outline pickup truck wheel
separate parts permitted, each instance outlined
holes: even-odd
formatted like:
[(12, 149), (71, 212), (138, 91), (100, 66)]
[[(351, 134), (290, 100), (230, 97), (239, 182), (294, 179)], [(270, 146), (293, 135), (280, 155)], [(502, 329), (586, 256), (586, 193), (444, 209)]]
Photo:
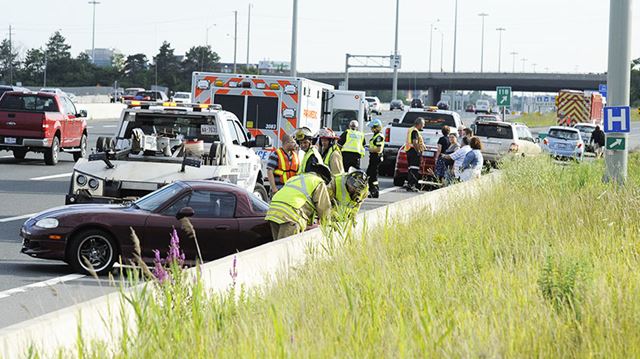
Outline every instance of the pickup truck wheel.
[(265, 188), (262, 184), (258, 183), (256, 183), (252, 194), (259, 198), (268, 203), (269, 201), (269, 196)]
[[(101, 230), (86, 230), (76, 235), (72, 238), (68, 248), (67, 259), (72, 268), (77, 272), (90, 274), (92, 270), (98, 275), (102, 275), (108, 273), (113, 266), (117, 258), (117, 248), (113, 240), (109, 234)], [(91, 264), (86, 264), (84, 258)]]
[(407, 178), (407, 176), (405, 175), (397, 175), (393, 177), (393, 182), (394, 186), (396, 186), (400, 187), (404, 185)]
[(46, 150), (45, 149), (44, 157), (46, 166), (47, 165), (55, 165), (58, 163), (59, 151), (59, 145), (60, 145), (58, 137), (54, 136), (52, 142), (52, 146)]
[(87, 136), (83, 134), (81, 138), (80, 147), (80, 151), (78, 152), (74, 152), (73, 154), (73, 158), (76, 163), (80, 158), (85, 158), (87, 154)]
[(13, 150), (13, 156), (15, 160), (20, 161), (24, 160), (24, 159), (26, 155), (27, 151), (23, 150)]

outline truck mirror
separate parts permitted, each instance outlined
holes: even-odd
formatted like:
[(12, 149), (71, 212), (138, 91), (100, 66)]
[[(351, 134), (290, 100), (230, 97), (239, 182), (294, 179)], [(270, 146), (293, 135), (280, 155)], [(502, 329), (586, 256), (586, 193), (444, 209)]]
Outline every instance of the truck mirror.
[(77, 114), (76, 117), (82, 118), (86, 118), (87, 116), (87, 111), (83, 109), (84, 110), (80, 110)]
[(247, 132), (246, 134), (248, 139), (251, 140), (252, 139), (252, 135), (251, 132)]
[(255, 141), (255, 147), (263, 148), (270, 147), (271, 145), (271, 138), (265, 135), (257, 135)]
[(400, 120), (398, 118), (394, 118), (393, 121), (393, 123), (399, 123)]
[(179, 220), (183, 218), (191, 217), (194, 216), (195, 212), (194, 212), (193, 208), (189, 207), (182, 207), (184, 208), (180, 209), (176, 215), (176, 218)]

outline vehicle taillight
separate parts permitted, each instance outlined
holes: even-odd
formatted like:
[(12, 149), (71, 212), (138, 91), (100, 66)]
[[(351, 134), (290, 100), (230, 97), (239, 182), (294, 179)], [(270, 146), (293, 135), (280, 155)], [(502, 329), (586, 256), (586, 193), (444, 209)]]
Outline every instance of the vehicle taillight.
[(548, 145), (549, 144), (548, 139), (545, 138), (543, 141), (544, 145)]
[(514, 143), (513, 142), (510, 146), (509, 151), (512, 152), (517, 152), (519, 148), (518, 144)]
[(390, 140), (390, 128), (386, 128), (385, 131), (385, 142), (389, 142)]
[(41, 123), (42, 121), (42, 131), (45, 132), (46, 132), (46, 128), (47, 130), (49, 126), (46, 122), (46, 115), (44, 114), (42, 114)]
[(577, 144), (577, 148), (580, 149), (582, 147), (583, 143), (582, 142), (578, 142)]

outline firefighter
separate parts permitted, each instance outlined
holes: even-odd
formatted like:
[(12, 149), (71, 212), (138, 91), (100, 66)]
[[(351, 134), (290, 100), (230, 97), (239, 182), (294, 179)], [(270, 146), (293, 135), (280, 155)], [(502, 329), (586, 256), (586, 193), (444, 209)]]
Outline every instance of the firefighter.
[(273, 197), (266, 215), (265, 219), (270, 222), (271, 229), (274, 240), (283, 238), (303, 232), (308, 226), (313, 224), (317, 216), (321, 223), (327, 219), (331, 211), (331, 198), (326, 186), (331, 182), (331, 174), (329, 168), (323, 164), (319, 163), (309, 166), (309, 172), (295, 176), (288, 181)]
[(269, 157), (267, 164), (267, 175), (270, 185), (272, 194), (275, 194), (289, 179), (297, 174), (299, 166), (299, 161), (296, 149), (297, 145), (294, 139), (289, 135), (285, 134), (282, 138), (282, 146), (272, 153)]
[(382, 161), (382, 157), (384, 144), (384, 138), (381, 133), (382, 127), (382, 123), (379, 119), (375, 119), (367, 125), (372, 129), (373, 135), (369, 142), (369, 164), (366, 173), (368, 177), (369, 190), (371, 198), (379, 198), (378, 168)]
[(408, 176), (407, 191), (414, 192), (418, 192), (418, 186), (421, 154), (426, 148), (421, 133), (425, 123), (424, 119), (422, 117), (418, 117), (415, 121), (414, 126), (408, 129), (406, 143), (404, 149), (406, 153), (408, 162)]
[(337, 144), (341, 147), (342, 152), (344, 169), (348, 172), (351, 166), (356, 169), (360, 169), (360, 160), (365, 152), (365, 134), (358, 130), (359, 124), (357, 120), (352, 120), (349, 124), (349, 129), (343, 132)]
[(353, 221), (363, 202), (368, 194), (367, 176), (364, 171), (352, 169), (348, 172), (335, 176), (333, 180), (329, 185), (329, 191), (334, 207), (334, 213), (346, 213), (347, 218), (337, 218), (340, 220)]
[(343, 173), (344, 171), (342, 154), (340, 149), (335, 142), (338, 138), (332, 129), (326, 127), (319, 130), (318, 136), (319, 138), (320, 152), (323, 159), (323, 163), (330, 168), (332, 175), (337, 175)]
[(322, 158), (316, 147), (313, 144), (315, 137), (310, 129), (306, 127), (303, 127), (295, 131), (295, 137), (296, 141), (300, 148), (304, 153), (303, 157), (298, 168), (298, 174), (309, 172), (309, 168), (315, 164), (319, 164), (323, 163)]

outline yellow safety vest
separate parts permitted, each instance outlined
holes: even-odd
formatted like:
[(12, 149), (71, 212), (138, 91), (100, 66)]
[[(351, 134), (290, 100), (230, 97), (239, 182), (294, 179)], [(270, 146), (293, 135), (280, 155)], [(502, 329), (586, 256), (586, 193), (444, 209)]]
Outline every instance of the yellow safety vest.
[[(378, 154), (381, 155), (383, 154), (381, 153), (384, 148), (384, 139), (381, 133), (377, 133), (373, 135), (369, 142), (369, 146), (370, 150), (373, 148), (377, 148), (379, 147), (381, 152)], [(378, 137), (382, 137), (383, 139), (383, 140), (380, 145), (381, 146), (376, 146), (374, 143), (374, 142)]]
[[(350, 219), (354, 218), (358, 211), (360, 207), (360, 203), (352, 199), (346, 187), (346, 178), (347, 174), (341, 174), (335, 176), (335, 198), (336, 210), (340, 211), (338, 208), (342, 207), (342, 211), (346, 211), (350, 218)], [(366, 194), (366, 191), (363, 193)]]
[(330, 162), (332, 154), (336, 151), (340, 151), (339, 147), (335, 145), (331, 146), (325, 155), (323, 161), (325, 165), (330, 166)]
[(312, 157), (310, 156), (316, 156), (318, 163), (323, 163), (322, 157), (315, 146), (312, 146), (309, 150), (305, 152), (302, 162), (301, 162), (297, 172), (299, 174), (305, 173), (308, 160)]
[(278, 168), (273, 171), (274, 175), (280, 176), (282, 184), (286, 183), (289, 179), (297, 174), (299, 169), (299, 164), (297, 152), (293, 150), (290, 160), (283, 149), (279, 147), (276, 151), (278, 158)]
[(342, 148), (342, 152), (351, 152), (360, 154), (362, 156), (364, 155), (365, 151), (363, 144), (364, 139), (364, 135), (361, 131), (354, 130), (348, 129), (350, 130), (346, 130), (346, 140)]
[(297, 211), (307, 203), (314, 209), (314, 214), (310, 219), (312, 222), (315, 216), (315, 205), (312, 198), (314, 192), (318, 186), (325, 182), (315, 173), (305, 173), (300, 175), (295, 176), (288, 181), (273, 197), (265, 219), (278, 223), (283, 223), (283, 217), (298, 218), (301, 228), (305, 228), (307, 224), (299, 221), (302, 220)]
[(424, 148), (424, 141), (421, 135), (420, 136), (420, 131), (414, 126), (413, 126), (408, 130), (407, 134), (407, 138), (404, 150), (407, 151), (412, 148), (413, 148), (412, 139), (411, 141), (412, 134), (414, 131), (418, 132), (418, 139), (419, 145), (422, 149), (419, 149), (418, 148), (419, 153)]

